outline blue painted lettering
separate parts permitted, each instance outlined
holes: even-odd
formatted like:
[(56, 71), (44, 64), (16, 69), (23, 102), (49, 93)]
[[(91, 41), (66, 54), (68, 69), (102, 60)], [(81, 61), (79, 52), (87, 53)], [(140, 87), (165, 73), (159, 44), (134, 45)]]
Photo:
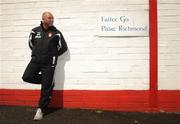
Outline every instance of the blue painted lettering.
[(116, 31), (116, 28), (114, 27), (105, 26), (101, 26), (101, 31), (106, 31), (104, 32), (109, 31)]
[(120, 19), (120, 21), (124, 23), (129, 21), (129, 18), (125, 17), (126, 16), (122, 16), (118, 19)]
[(118, 18), (114, 18), (109, 16), (108, 17), (106, 16), (102, 16), (101, 18), (101, 22), (117, 22)]

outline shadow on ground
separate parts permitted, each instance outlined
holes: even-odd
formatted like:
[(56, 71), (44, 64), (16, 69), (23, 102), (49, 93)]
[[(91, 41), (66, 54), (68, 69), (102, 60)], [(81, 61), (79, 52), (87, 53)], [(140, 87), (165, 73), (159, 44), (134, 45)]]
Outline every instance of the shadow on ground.
[(178, 113), (149, 113), (129, 112), (122, 112), (102, 111), (92, 110), (72, 109), (56, 109), (50, 108), (47, 112), (47, 113), (41, 121), (33, 121), (33, 117), (36, 111), (36, 108), (29, 107), (25, 107), (5, 106), (0, 106), (0, 124), (180, 124), (180, 114)]

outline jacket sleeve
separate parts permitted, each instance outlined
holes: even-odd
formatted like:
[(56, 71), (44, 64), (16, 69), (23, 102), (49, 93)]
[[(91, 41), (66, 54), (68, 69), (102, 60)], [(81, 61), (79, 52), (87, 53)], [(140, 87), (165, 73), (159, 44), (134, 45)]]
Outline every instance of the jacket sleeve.
[(58, 49), (58, 56), (62, 55), (66, 50), (67, 52), (68, 47), (66, 42), (62, 34), (63, 33), (60, 33), (58, 34), (59, 38), (58, 47), (57, 45)]
[(34, 45), (34, 40), (35, 32), (32, 30), (31, 30), (28, 41), (29, 46), (31, 50), (32, 50), (32, 49)]

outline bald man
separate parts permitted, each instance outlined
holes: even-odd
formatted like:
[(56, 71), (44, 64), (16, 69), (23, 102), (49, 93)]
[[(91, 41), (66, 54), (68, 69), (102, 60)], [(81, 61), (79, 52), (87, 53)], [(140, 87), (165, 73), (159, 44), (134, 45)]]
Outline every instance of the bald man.
[(39, 84), (41, 84), (41, 94), (40, 96), (38, 108), (36, 113), (34, 117), (34, 120), (41, 120), (46, 109), (51, 99), (54, 85), (53, 82), (53, 77), (58, 57), (59, 56), (65, 52), (68, 48), (62, 33), (53, 26), (54, 20), (52, 13), (48, 12), (44, 12), (42, 15), (42, 20), (40, 26), (36, 27), (31, 30), (28, 43), (29, 43), (29, 46), (32, 51), (31, 55), (31, 59), (27, 67), (26, 68), (24, 73), (22, 77), (23, 81), (30, 83)]

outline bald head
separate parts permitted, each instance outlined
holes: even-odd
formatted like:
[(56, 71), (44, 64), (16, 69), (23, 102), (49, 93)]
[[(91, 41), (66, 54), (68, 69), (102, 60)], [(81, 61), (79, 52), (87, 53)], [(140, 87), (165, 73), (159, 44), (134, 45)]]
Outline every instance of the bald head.
[(50, 12), (44, 12), (42, 15), (42, 20), (44, 28), (46, 29), (51, 26), (53, 26), (54, 21), (54, 17), (52, 13)]
[(42, 15), (42, 19), (43, 21), (45, 17), (46, 18), (48, 16), (54, 17), (52, 16), (54, 15), (50, 12), (43, 12)]

